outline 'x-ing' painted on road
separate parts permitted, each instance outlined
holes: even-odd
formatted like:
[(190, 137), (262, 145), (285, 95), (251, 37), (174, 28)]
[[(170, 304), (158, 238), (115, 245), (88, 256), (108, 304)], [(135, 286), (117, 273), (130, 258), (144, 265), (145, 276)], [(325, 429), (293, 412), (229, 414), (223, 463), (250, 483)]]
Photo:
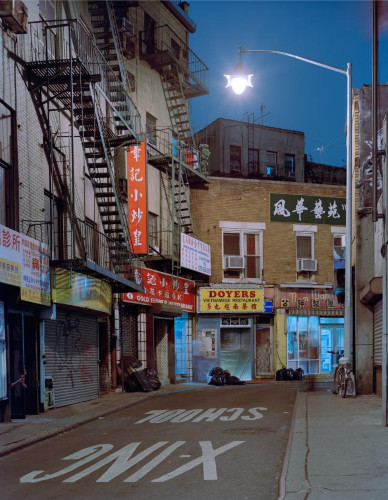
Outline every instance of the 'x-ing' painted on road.
[[(155, 443), (155, 444), (133, 456), (134, 453), (141, 443), (137, 442), (131, 443), (62, 481), (66, 483), (73, 483), (110, 464), (110, 466), (95, 482), (107, 483), (129, 470), (154, 452), (169, 444), (168, 440)], [(244, 441), (233, 441), (214, 450), (211, 441), (198, 441), (202, 452), (201, 456), (190, 461), (170, 472), (150, 481), (160, 483), (168, 481), (202, 464), (204, 480), (218, 480), (215, 457), (244, 443)], [(99, 444), (81, 450), (65, 457), (61, 460), (77, 460), (72, 465), (51, 474), (46, 474), (40, 470), (34, 471), (20, 478), (20, 483), (36, 483), (53, 479), (69, 474), (112, 450), (113, 444)], [(186, 443), (185, 441), (176, 441), (165, 448), (157, 455), (135, 472), (122, 482), (137, 482), (161, 463), (175, 451)], [(188, 458), (190, 455), (180, 453), (179, 458)]]
[[(250, 421), (262, 419), (264, 415), (259, 411), (265, 411), (268, 409), (264, 407), (256, 407), (245, 410), (244, 408), (219, 408), (221, 409), (211, 408), (206, 410), (202, 409), (197, 409), (153, 410), (146, 413), (148, 416), (134, 423), (137, 424), (141, 424), (147, 422), (154, 424), (165, 423), (165, 422), (178, 423), (188, 422), (197, 423), (203, 421), (212, 422), (218, 419), (220, 421), (234, 421), (240, 418), (241, 420)], [(243, 414), (246, 410), (248, 414)]]

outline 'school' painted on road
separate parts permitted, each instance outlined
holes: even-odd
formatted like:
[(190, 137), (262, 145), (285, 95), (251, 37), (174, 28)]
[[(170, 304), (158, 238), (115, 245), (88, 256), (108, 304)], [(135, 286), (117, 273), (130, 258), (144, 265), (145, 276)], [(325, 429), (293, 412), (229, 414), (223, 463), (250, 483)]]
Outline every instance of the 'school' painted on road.
[[(265, 411), (268, 409), (264, 407), (256, 407), (245, 410), (244, 408), (219, 408), (221, 409), (211, 408), (206, 410), (202, 409), (197, 409), (153, 410), (146, 413), (148, 416), (134, 423), (137, 424), (141, 424), (147, 422), (154, 424), (169, 422), (174, 423), (182, 423), (191, 421), (193, 423), (197, 423), (203, 421), (212, 422), (218, 419), (220, 421), (234, 421), (239, 418), (246, 421), (252, 421), (261, 419), (264, 415), (259, 411)], [(246, 410), (249, 413), (243, 415)]]

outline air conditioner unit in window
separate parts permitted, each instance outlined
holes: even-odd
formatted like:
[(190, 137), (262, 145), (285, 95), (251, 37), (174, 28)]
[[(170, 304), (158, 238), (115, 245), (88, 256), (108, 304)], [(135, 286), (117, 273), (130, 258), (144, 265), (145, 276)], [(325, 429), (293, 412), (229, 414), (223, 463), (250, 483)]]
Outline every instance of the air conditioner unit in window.
[(317, 270), (317, 261), (314, 259), (299, 258), (301, 259), (297, 259), (297, 272), (316, 272)]
[(244, 267), (244, 257), (240, 256), (227, 256), (229, 257), (225, 257), (225, 269), (243, 269)]
[(131, 37), (135, 36), (135, 30), (133, 24), (125, 17), (118, 19), (118, 27), (120, 32), (123, 33), (123, 32), (127, 34), (127, 35)]

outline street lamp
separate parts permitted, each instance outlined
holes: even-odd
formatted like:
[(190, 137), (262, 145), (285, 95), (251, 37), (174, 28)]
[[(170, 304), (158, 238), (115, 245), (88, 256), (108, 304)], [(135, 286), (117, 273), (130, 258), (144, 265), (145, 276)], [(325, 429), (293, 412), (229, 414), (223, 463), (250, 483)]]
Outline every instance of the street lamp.
[(345, 306), (344, 310), (345, 314), (344, 323), (344, 357), (350, 359), (351, 351), (352, 327), (353, 320), (352, 281), (352, 64), (348, 63), (346, 69), (343, 69), (290, 53), (281, 51), (265, 49), (245, 49), (240, 46), (238, 49), (238, 63), (231, 75), (224, 75), (227, 79), (227, 83), (226, 87), (231, 87), (237, 95), (244, 93), (247, 86), (254, 87), (251, 80), (253, 75), (246, 72), (241, 63), (241, 53), (270, 53), (277, 54), (300, 60), (315, 65), (346, 75), (347, 79), (347, 140), (346, 144), (347, 150), (347, 160), (346, 164), (347, 168), (346, 181), (346, 241), (345, 264)]

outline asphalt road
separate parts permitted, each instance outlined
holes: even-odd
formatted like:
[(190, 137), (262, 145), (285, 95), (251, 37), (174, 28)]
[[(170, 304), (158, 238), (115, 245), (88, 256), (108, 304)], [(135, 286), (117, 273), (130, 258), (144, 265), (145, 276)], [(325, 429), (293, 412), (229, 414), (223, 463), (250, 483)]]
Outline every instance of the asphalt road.
[(205, 387), (200, 390), (173, 394), (144, 401), (133, 407), (97, 420), (66, 433), (36, 444), (0, 459), (1, 500), (121, 499), (194, 500), (204, 499), (223, 500), (247, 499), (268, 500), (277, 498), (278, 486), (297, 390), (283, 386), (251, 384), (243, 386)]

